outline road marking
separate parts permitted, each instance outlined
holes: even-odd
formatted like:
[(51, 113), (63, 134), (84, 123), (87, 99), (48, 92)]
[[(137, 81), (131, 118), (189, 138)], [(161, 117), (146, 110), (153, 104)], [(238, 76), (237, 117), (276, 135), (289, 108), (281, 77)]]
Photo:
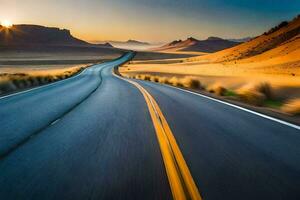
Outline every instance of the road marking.
[(79, 76), (83, 74), (90, 69), (93, 69), (90, 67), (94, 67), (98, 65), (101, 65), (101, 67), (106, 67), (111, 61), (110, 62), (97, 64), (93, 65), (90, 66), (86, 68), (74, 76), (72, 76), (68, 78), (60, 80), (50, 83), (49, 83), (42, 85), (38, 86), (28, 89), (22, 90), (24, 91), (14, 92), (14, 93), (3, 96), (0, 96), (0, 100), (5, 99), (19, 95), (44, 88), (51, 87), (51, 86), (60, 84), (67, 81), (72, 80)]
[(147, 104), (153, 124), (155, 129), (159, 144), (164, 163), (168, 178), (173, 197), (176, 200), (185, 200), (189, 199), (194, 200), (200, 200), (202, 199), (195, 183), (187, 165), (181, 152), (178, 146), (175, 138), (163, 114), (154, 98), (140, 85), (133, 81), (129, 80), (116, 76), (132, 84), (138, 88), (143, 95)]
[(55, 124), (62, 119), (60, 118), (59, 118), (55, 120), (49, 125), (51, 126)]
[(242, 107), (234, 104), (217, 99), (201, 94), (187, 90), (168, 85), (165, 85), (165, 86), (179, 90), (185, 92), (193, 94), (216, 102), (224, 104), (228, 106), (233, 107), (237, 109), (243, 110), (244, 111), (261, 117), (269, 120), (274, 121), (281, 124), (288, 126), (295, 129), (300, 130), (300, 126), (275, 118), (258, 112)]

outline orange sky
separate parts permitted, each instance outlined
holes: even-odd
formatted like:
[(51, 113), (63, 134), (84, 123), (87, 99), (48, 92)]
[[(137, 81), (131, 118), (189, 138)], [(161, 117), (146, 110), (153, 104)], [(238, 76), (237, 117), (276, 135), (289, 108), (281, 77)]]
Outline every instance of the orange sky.
[(280, 0), (254, 0), (247, 3), (236, 0), (229, 0), (224, 4), (224, 0), (191, 0), (187, 1), (171, 0), (154, 0), (150, 1), (144, 0), (114, 0), (113, 2), (108, 0), (62, 0), (58, 1), (48, 0), (0, 0), (1, 9), (0, 16), (0, 20), (10, 20), (15, 24), (23, 23), (44, 25), (70, 29), (73, 35), (86, 40), (123, 40), (134, 39), (152, 42), (163, 42), (191, 36), (201, 39), (211, 36), (217, 36), (225, 38), (238, 38), (258, 35), (283, 20), (290, 19), (300, 12), (300, 2), (291, 0), (287, 3)]

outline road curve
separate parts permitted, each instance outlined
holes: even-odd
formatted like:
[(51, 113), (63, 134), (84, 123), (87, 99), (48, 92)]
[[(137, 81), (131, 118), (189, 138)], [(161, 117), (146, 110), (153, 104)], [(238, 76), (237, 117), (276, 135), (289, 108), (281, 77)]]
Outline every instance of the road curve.
[[(112, 69), (130, 58), (133, 54), (128, 54), (118, 60), (93, 67), (73, 81), (63, 82), (36, 90), (0, 100), (0, 152), (2, 156), (0, 160), (0, 199), (142, 199), (172, 199), (172, 193), (154, 126), (143, 94), (132, 84), (112, 75)], [(135, 81), (152, 96), (163, 113), (202, 197), (209, 200), (232, 199), (300, 199), (299, 187), (300, 183), (300, 133), (297, 129), (209, 99), (170, 87), (145, 81)]]
[(100, 75), (101, 70), (107, 66), (116, 66), (130, 58), (133, 55), (130, 53), (117, 60), (102, 64), (96, 65), (83, 71), (83, 72), (71, 78), (56, 82), (52, 84), (32, 89), (32, 90), (22, 92), (0, 98), (0, 121), (1, 125), (0, 142), (0, 157), (2, 157), (24, 142), (31, 136), (37, 133), (51, 124), (67, 113), (84, 100), (99, 87), (102, 79)]

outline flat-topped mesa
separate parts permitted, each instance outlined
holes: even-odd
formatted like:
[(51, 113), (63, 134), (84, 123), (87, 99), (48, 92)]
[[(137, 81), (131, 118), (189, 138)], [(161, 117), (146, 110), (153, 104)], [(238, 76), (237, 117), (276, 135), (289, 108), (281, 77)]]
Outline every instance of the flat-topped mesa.
[(48, 27), (37, 25), (19, 24), (21, 25), (14, 25), (9, 28), (0, 27), (0, 28), (6, 30), (0, 31), (0, 45), (73, 45), (75, 46), (90, 45), (89, 43), (82, 40), (76, 38), (71, 35), (70, 30), (53, 27)]

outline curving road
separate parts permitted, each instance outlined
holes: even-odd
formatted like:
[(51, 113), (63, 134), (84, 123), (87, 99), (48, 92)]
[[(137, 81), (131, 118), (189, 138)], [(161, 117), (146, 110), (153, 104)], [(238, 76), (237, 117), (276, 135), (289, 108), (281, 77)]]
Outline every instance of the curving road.
[[(172, 199), (174, 195), (170, 178), (158, 139), (157, 132), (146, 98), (136, 86), (113, 75), (112, 69), (130, 59), (134, 54), (129, 53), (116, 60), (91, 67), (75, 77), (33, 90), (5, 97), (0, 99), (0, 199), (120, 199)], [(238, 108), (194, 94), (171, 87), (143, 81), (135, 81), (155, 99), (175, 138), (194, 181), (203, 199), (213, 200), (226, 199), (235, 200), (246, 199), (300, 199), (300, 127), (278, 122)]]

